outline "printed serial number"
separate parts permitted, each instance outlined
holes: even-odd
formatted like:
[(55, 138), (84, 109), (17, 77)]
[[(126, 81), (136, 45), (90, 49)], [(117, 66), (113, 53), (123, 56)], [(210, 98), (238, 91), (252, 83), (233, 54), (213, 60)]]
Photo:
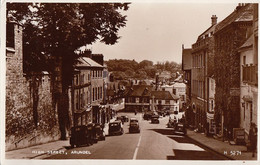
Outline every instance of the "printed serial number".
[(229, 151), (224, 151), (224, 155), (236, 156), (241, 155), (242, 155), (242, 152), (240, 151), (231, 151), (227, 152)]

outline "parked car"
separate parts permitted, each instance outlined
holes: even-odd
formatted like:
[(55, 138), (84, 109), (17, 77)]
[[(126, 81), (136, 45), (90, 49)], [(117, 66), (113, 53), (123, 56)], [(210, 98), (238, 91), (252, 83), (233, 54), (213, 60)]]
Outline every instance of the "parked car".
[(179, 122), (175, 125), (174, 129), (174, 133), (181, 133), (185, 135), (187, 134), (187, 131), (185, 125), (183, 123), (179, 123)]
[(159, 110), (158, 113), (158, 115), (165, 117), (166, 115), (166, 111), (164, 110)]
[(121, 117), (124, 122), (128, 122), (129, 120), (128, 116), (124, 115), (121, 116)]
[(153, 115), (151, 118), (151, 123), (155, 123), (159, 124), (159, 115)]
[(145, 112), (143, 116), (143, 119), (146, 120), (150, 120), (153, 115), (154, 115), (153, 112), (149, 111), (147, 112)]
[(98, 123), (96, 123), (95, 126), (95, 130), (96, 136), (95, 137), (97, 141), (101, 140), (105, 140), (105, 133), (102, 125)]
[(129, 129), (129, 133), (134, 133), (135, 132), (140, 133), (139, 121), (135, 118), (131, 118), (130, 120)]
[(116, 121), (122, 121), (123, 120), (121, 116), (117, 116), (116, 119)]
[(122, 125), (122, 122), (118, 120), (116, 121), (115, 121), (111, 123), (109, 123), (109, 133), (110, 137), (112, 135), (122, 135), (124, 132)]
[(92, 145), (95, 139), (95, 135), (93, 133), (93, 125), (91, 124), (87, 124), (89, 125), (83, 125), (72, 127), (71, 130), (70, 144), (72, 148), (75, 146), (77, 147), (83, 145)]
[(168, 124), (167, 122), (167, 127), (170, 128), (174, 128), (175, 124), (175, 121), (173, 119), (169, 119)]

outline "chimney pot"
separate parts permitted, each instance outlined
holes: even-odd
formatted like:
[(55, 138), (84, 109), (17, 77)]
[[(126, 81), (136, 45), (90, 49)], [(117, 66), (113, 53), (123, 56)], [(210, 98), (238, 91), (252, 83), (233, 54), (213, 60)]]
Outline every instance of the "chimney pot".
[(212, 21), (212, 25), (216, 25), (217, 23), (217, 19), (216, 15), (212, 15), (211, 19)]

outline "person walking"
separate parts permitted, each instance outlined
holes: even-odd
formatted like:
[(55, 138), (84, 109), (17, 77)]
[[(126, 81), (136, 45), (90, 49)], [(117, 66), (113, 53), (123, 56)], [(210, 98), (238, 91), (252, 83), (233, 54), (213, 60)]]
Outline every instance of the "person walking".
[(252, 157), (254, 157), (256, 152), (257, 140), (257, 131), (255, 123), (252, 122), (250, 127), (249, 136), (250, 144), (252, 152)]

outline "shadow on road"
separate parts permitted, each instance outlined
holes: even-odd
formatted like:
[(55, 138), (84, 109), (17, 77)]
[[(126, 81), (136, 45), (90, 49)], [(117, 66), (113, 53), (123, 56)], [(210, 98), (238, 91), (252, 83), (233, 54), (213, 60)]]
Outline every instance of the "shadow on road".
[(154, 131), (163, 135), (174, 135), (174, 133), (172, 129), (148, 129)]
[(183, 137), (180, 137), (168, 136), (169, 138), (174, 140), (179, 143), (192, 143), (191, 140)]

